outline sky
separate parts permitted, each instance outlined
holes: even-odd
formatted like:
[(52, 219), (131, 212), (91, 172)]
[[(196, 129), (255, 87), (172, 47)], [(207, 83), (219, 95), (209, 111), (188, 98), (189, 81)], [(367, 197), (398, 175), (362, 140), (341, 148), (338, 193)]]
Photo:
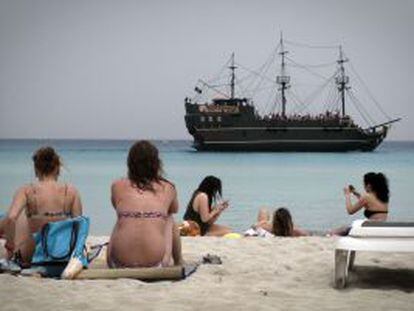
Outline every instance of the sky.
[[(193, 89), (198, 79), (215, 74), (234, 51), (239, 63), (256, 69), (278, 43), (280, 32), (291, 41), (320, 45), (331, 44), (342, 44), (346, 53), (376, 99), (391, 117), (403, 117), (402, 121), (393, 127), (389, 137), (393, 140), (414, 140), (414, 131), (411, 127), (414, 117), (414, 107), (411, 94), (414, 83), (414, 0), (353, 0), (341, 1), (323, 0), (257, 1), (233, 0), (186, 1), (90, 0), (53, 1), (39, 0), (0, 0), (0, 138), (26, 138), (117, 139), (190, 139), (184, 124), (184, 97), (193, 95)], [(310, 55), (303, 49), (301, 60)]]

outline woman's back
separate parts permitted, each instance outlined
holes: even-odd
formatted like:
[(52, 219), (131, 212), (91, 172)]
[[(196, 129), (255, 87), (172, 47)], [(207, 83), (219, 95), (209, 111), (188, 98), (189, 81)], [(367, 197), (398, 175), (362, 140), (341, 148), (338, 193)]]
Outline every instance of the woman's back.
[(75, 188), (67, 184), (62, 184), (56, 181), (46, 181), (44, 182), (40, 182), (26, 186), (26, 194), (27, 198), (26, 215), (29, 221), (30, 227), (32, 232), (38, 231), (42, 226), (48, 222), (61, 220), (70, 217), (80, 216), (82, 212), (81, 210), (77, 192)]
[(31, 234), (38, 231), (47, 223), (61, 220), (70, 217), (78, 216), (82, 214), (82, 207), (79, 194), (75, 188), (66, 184), (59, 183), (58, 180), (62, 163), (60, 157), (52, 147), (44, 147), (37, 150), (32, 157), (34, 164), (34, 169), (38, 182), (20, 187), (15, 194), (8, 213), (5, 228), (8, 248), (10, 254), (19, 254), (22, 260), (25, 264), (29, 264), (35, 246), (33, 238)]
[[(207, 200), (208, 201), (207, 195), (205, 193), (196, 191), (193, 195), (188, 205), (184, 215), (183, 218), (185, 220), (190, 220), (196, 222), (200, 228), (201, 234), (201, 235), (205, 235), (209, 228), (209, 224), (205, 222), (203, 222), (200, 214), (199, 209), (202, 200), (206, 201)], [(211, 211), (210, 205), (209, 207), (209, 211)]]
[(128, 153), (127, 162), (128, 169), (127, 174), (128, 178), (121, 179), (114, 182), (111, 189), (111, 200), (117, 214), (117, 220), (111, 236), (107, 254), (107, 259), (109, 267), (135, 267), (166, 266), (172, 263), (182, 264), (180, 238), (178, 228), (174, 223), (172, 214), (178, 212), (178, 205), (175, 187), (162, 177), (162, 162), (157, 148), (148, 141), (137, 141), (131, 147)]
[(377, 220), (384, 221), (387, 219), (388, 209), (388, 203), (381, 201), (375, 194), (369, 193), (365, 193), (362, 197), (365, 203), (365, 208), (364, 215), (368, 218), (372, 220)]
[(173, 185), (167, 181), (151, 182), (152, 190), (142, 190), (137, 187), (128, 179), (121, 179), (113, 183), (112, 190), (112, 199), (117, 215), (117, 222), (112, 234), (109, 249), (108, 259), (113, 266), (152, 266), (159, 265), (163, 258), (165, 252), (167, 219), (170, 214), (176, 212), (178, 208), (175, 189)]

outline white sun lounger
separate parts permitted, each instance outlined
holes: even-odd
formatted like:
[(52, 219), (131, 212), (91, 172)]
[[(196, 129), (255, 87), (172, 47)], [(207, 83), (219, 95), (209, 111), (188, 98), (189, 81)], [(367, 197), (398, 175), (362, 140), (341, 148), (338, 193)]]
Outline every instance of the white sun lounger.
[(414, 223), (402, 222), (376, 222), (364, 220), (357, 220), (352, 223), (352, 226), (348, 236), (339, 238), (335, 248), (335, 288), (343, 288), (347, 285), (348, 271), (352, 269), (354, 263), (356, 251), (396, 252), (414, 252)]

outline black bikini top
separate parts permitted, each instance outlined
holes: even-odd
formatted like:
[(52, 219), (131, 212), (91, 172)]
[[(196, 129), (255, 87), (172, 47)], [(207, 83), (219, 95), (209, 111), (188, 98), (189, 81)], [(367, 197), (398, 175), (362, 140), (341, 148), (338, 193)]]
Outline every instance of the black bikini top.
[(388, 211), (373, 211), (365, 209), (364, 214), (365, 217), (369, 219), (370, 218), (374, 215), (377, 214), (388, 214)]

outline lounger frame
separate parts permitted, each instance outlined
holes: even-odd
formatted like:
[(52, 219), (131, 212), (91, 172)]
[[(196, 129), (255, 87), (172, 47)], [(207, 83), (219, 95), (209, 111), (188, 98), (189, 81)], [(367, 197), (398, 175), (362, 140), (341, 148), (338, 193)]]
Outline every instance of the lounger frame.
[(414, 252), (414, 237), (411, 232), (413, 226), (408, 230), (409, 234), (404, 235), (401, 227), (396, 228), (391, 228), (391, 232), (395, 229), (398, 237), (392, 237), (392, 234), (389, 234), (391, 226), (387, 225), (387, 232), (386, 236), (374, 236), (380, 233), (378, 226), (374, 227), (375, 231), (365, 228), (366, 232), (371, 234), (364, 235), (357, 232), (361, 229), (362, 221), (357, 221), (352, 225), (356, 228), (354, 237), (351, 229), (350, 236), (343, 237), (338, 239), (335, 249), (335, 261), (334, 284), (336, 288), (341, 289), (347, 286), (349, 271), (353, 269), (356, 253), (358, 251), (393, 252)]

